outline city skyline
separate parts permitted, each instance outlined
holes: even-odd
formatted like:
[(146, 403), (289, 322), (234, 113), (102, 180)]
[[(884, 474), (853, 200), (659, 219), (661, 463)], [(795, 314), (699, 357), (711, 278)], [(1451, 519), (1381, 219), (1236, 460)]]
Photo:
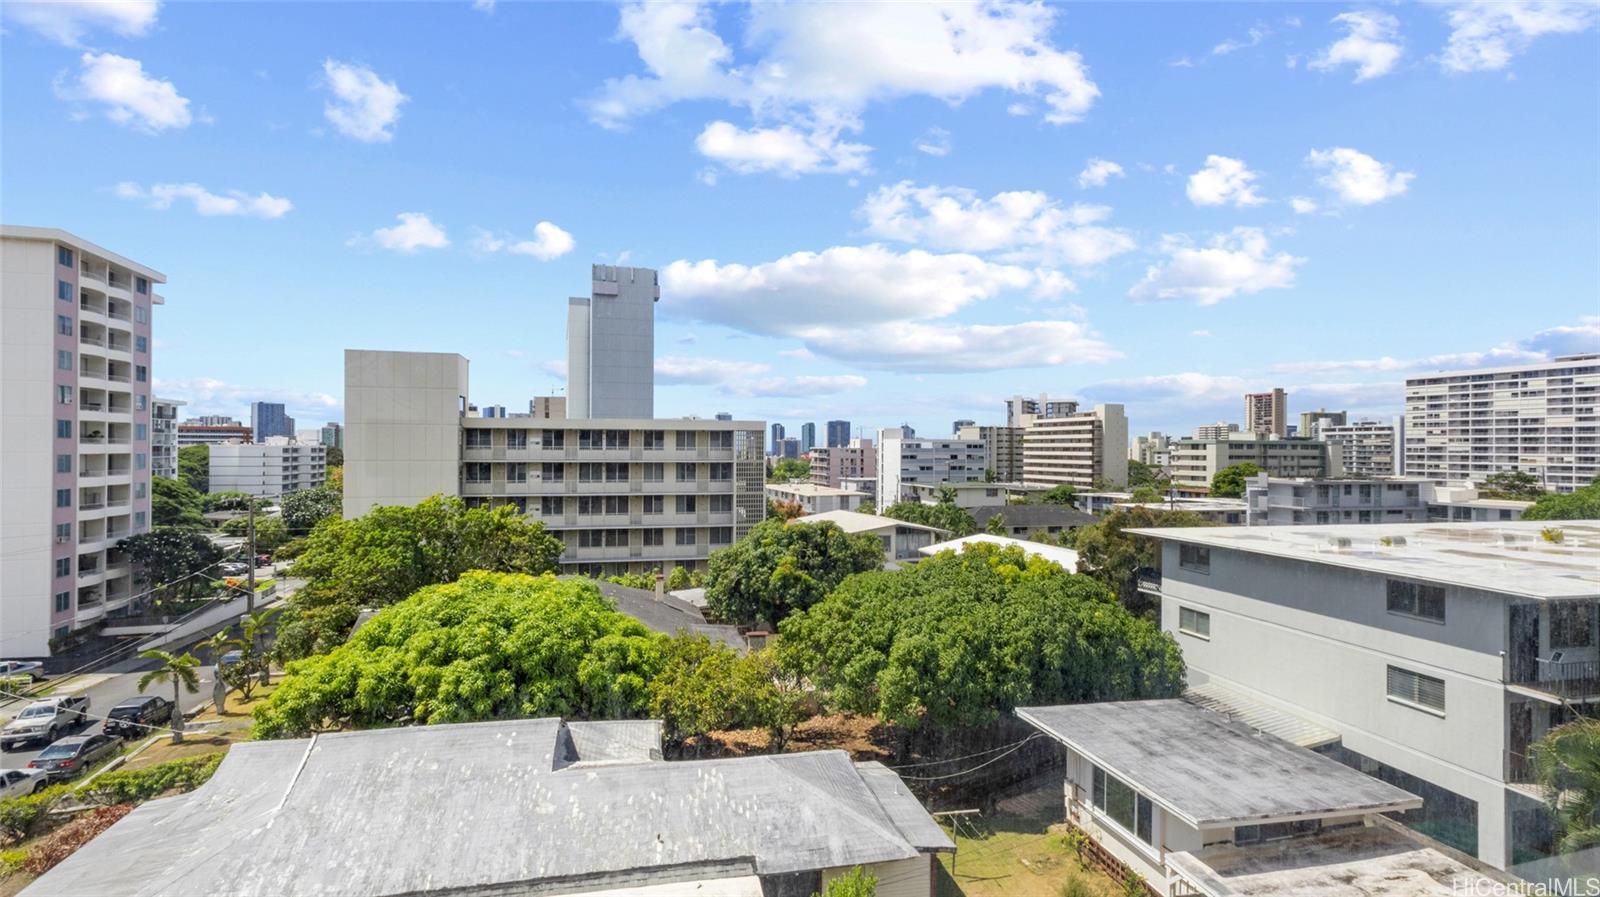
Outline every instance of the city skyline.
[[(1182, 433), (1215, 419), (1237, 420), (1243, 394), (1284, 387), (1291, 416), (1322, 406), (1369, 418), (1403, 411), (1405, 378), (1421, 372), (1515, 363), (1600, 348), (1592, 280), (1600, 186), (1600, 65), (1593, 7), (1556, 4), (1537, 22), (1446, 4), (1373, 12), (1356, 6), (972, 7), (958, 23), (993, 53), (982, 66), (965, 59), (925, 7), (871, 7), (847, 55), (826, 52), (827, 23), (810, 8), (410, 4), (375, 18), (367, 6), (308, 6), (289, 20), (266, 6), (128, 4), (119, 19), (77, 5), (6, 4), (5, 59), (7, 223), (62, 227), (154, 265), (174, 278), (157, 341), (156, 392), (188, 402), (184, 414), (246, 417), (250, 401), (281, 402), (306, 428), (341, 419), (343, 348), (455, 351), (475, 358), (473, 395), (509, 407), (562, 391), (565, 300), (589, 293), (588, 263), (642, 265), (662, 272), (656, 356), (657, 414), (801, 422), (846, 418), (864, 433), (903, 422), (936, 434), (958, 418), (1000, 424), (1004, 399), (1019, 392), (1126, 405), (1130, 430)], [(944, 59), (947, 80), (924, 84), (896, 60)]]

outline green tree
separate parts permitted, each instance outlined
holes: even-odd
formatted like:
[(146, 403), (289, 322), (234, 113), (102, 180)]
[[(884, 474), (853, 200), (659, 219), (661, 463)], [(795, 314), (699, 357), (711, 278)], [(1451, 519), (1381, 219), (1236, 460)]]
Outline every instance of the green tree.
[(188, 653), (177, 655), (158, 649), (151, 649), (141, 652), (140, 656), (146, 660), (157, 662), (159, 666), (145, 673), (138, 681), (138, 690), (142, 692), (152, 683), (171, 683), (173, 690), (173, 711), (171, 715), (171, 726), (174, 744), (183, 742), (184, 716), (181, 704), (181, 689), (185, 689), (190, 693), (198, 693), (199, 683), (196, 668), (199, 664), (197, 658)]
[(857, 866), (852, 868), (846, 873), (829, 881), (821, 895), (813, 895), (813, 897), (877, 897), (877, 878), (862, 867)]
[(1054, 486), (1039, 496), (1038, 500), (1043, 503), (1062, 505), (1072, 505), (1075, 498), (1076, 488), (1070, 484), (1063, 483)]
[(203, 495), (209, 492), (209, 446), (201, 444), (180, 447), (178, 451), (178, 478), (196, 492)]
[(1557, 848), (1566, 853), (1600, 845), (1600, 719), (1581, 718), (1550, 730), (1530, 750), (1535, 780), (1541, 785), (1547, 803), (1556, 820), (1561, 837)]
[(1524, 511), (1522, 520), (1559, 520), (1600, 519), (1600, 477), (1595, 481), (1570, 493), (1545, 493), (1535, 499), (1533, 505)]
[(175, 528), (161, 528), (125, 538), (117, 544), (140, 569), (139, 583), (159, 590), (155, 603), (160, 604), (163, 600), (193, 597), (197, 591), (208, 588), (213, 577), (208, 569), (224, 558), (224, 551), (201, 531)]
[(1262, 469), (1254, 463), (1247, 462), (1229, 466), (1218, 471), (1213, 477), (1210, 490), (1211, 495), (1217, 497), (1241, 497), (1245, 494), (1246, 480), (1261, 473)]
[(790, 613), (819, 601), (849, 574), (881, 568), (885, 554), (878, 538), (869, 534), (849, 535), (832, 523), (785, 522), (771, 518), (759, 524), (733, 546), (711, 553), (705, 587), (707, 607), (718, 619), (751, 625), (761, 620), (775, 625)]
[(1129, 534), (1125, 530), (1139, 528), (1209, 526), (1216, 524), (1192, 512), (1131, 508), (1111, 510), (1093, 524), (1074, 529), (1073, 546), (1079, 555), (1078, 571), (1093, 577), (1113, 592), (1124, 606), (1137, 613), (1148, 613), (1156, 606), (1153, 600), (1145, 598), (1137, 589), (1138, 570), (1159, 567), (1159, 544), (1154, 540)]
[(678, 564), (673, 566), (668, 576), (666, 586), (668, 590), (675, 591), (692, 588), (692, 576), (689, 567), (683, 564)]
[(1537, 478), (1531, 474), (1520, 470), (1504, 470), (1491, 474), (1485, 478), (1479, 489), (1480, 497), (1521, 500), (1535, 500), (1545, 492)]
[(1131, 500), (1136, 503), (1149, 503), (1162, 501), (1165, 497), (1162, 491), (1152, 484), (1143, 484), (1133, 488), (1131, 495)]
[(795, 480), (804, 480), (809, 479), (810, 473), (809, 461), (793, 457), (777, 460), (768, 476), (768, 482), (780, 483)]
[(325, 463), (328, 468), (341, 468), (344, 464), (344, 459), (343, 450), (336, 446), (327, 446), (325, 452)]
[(235, 489), (207, 494), (204, 498), (204, 504), (206, 512), (233, 511), (248, 511), (253, 503), (258, 510), (269, 504), (266, 500), (253, 497), (247, 493)]
[(157, 527), (205, 528), (207, 523), (202, 513), (203, 496), (182, 480), (162, 477), (151, 477), (151, 490), (152, 524)]
[(951, 500), (930, 505), (915, 501), (901, 501), (890, 506), (882, 512), (882, 516), (942, 529), (957, 537), (969, 535), (979, 530), (977, 524), (968, 511), (959, 507)]
[(1158, 474), (1158, 470), (1143, 462), (1135, 459), (1129, 459), (1128, 464), (1128, 487), (1133, 490), (1141, 486), (1156, 486), (1161, 479)]
[(1005, 515), (997, 513), (990, 516), (985, 526), (985, 530), (988, 534), (1000, 536), (1007, 536), (1007, 525)]
[(674, 743), (713, 731), (759, 727), (767, 730), (775, 747), (781, 747), (792, 729), (803, 717), (802, 702), (798, 689), (784, 686), (772, 648), (744, 655), (724, 644), (710, 641), (705, 635), (678, 635), (667, 642), (660, 667), (649, 685), (649, 714), (663, 721), (665, 738)]
[(564, 545), (539, 523), (518, 515), (513, 507), (467, 508), (461, 498), (433, 496), (413, 506), (382, 506), (359, 518), (326, 520), (307, 536), (292, 573), (307, 581), (290, 599), (277, 636), (285, 657), (299, 657), (328, 650), (344, 641), (361, 609), (386, 607), (428, 585), (451, 582), (468, 570), (538, 574), (555, 570)]
[(1019, 705), (1168, 697), (1181, 692), (1184, 671), (1178, 645), (1152, 622), (1130, 615), (1101, 584), (1038, 558), (1031, 558), (1020, 548), (981, 544), (941, 554), (904, 569), (853, 575), (818, 604), (783, 621), (777, 645), (784, 668), (802, 672), (831, 710), (872, 714), (903, 726), (953, 728), (985, 725)]
[(857, 512), (868, 515), (877, 515), (877, 510), (875, 502), (871, 501), (863, 501), (857, 508)]
[(342, 508), (342, 495), (337, 491), (325, 486), (314, 489), (299, 490), (283, 496), (279, 503), (281, 517), (291, 533), (298, 535), (308, 532), (323, 520), (339, 516)]
[(291, 663), (273, 694), (255, 709), (255, 736), (269, 738), (301, 736), (335, 726), (359, 728), (413, 722), (426, 724), (550, 716), (590, 719), (635, 718), (648, 710), (649, 683), (661, 666), (664, 637), (615, 610), (590, 581), (471, 570), (452, 583), (432, 585), (377, 613), (348, 640), (326, 654)]
[[(277, 515), (269, 516), (257, 515), (255, 522), (255, 543), (258, 551), (270, 552), (289, 541), (291, 537), (282, 517)], [(250, 526), (248, 516), (240, 516), (228, 520), (219, 528), (223, 534), (233, 536), (246, 536)]]
[[(226, 694), (229, 689), (239, 687), (234, 673), (239, 664), (232, 664), (224, 667), (220, 659), (235, 649), (242, 649), (244, 642), (233, 636), (231, 625), (196, 644), (195, 648), (208, 656), (214, 667), (213, 674), (213, 702), (218, 715), (224, 714)], [(246, 685), (253, 685), (254, 679), (246, 674), (244, 678)], [(248, 701), (248, 695), (241, 691), (242, 696)]]

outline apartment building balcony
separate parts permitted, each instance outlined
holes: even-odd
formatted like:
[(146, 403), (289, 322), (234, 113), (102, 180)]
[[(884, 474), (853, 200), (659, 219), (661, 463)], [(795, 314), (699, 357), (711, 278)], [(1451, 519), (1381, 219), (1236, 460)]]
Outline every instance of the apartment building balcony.
[(1162, 575), (1161, 571), (1148, 568), (1142, 568), (1136, 572), (1136, 587), (1138, 591), (1156, 597), (1160, 597), (1162, 593)]
[(1526, 667), (1520, 669), (1514, 664), (1513, 674), (1507, 683), (1529, 690), (1536, 691), (1553, 698), (1570, 701), (1600, 699), (1600, 660), (1554, 660), (1543, 658), (1534, 658), (1531, 675)]

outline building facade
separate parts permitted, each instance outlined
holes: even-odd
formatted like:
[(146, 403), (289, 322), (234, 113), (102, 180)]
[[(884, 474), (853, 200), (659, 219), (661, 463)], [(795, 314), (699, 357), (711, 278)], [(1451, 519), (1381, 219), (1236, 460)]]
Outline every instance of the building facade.
[(1364, 420), (1352, 423), (1323, 421), (1317, 424), (1314, 432), (1302, 429), (1302, 434), (1328, 442), (1343, 444), (1343, 462), (1346, 473), (1366, 477), (1395, 476), (1399, 474), (1403, 457), (1404, 437), (1403, 423)]
[(1239, 433), (1240, 429), (1237, 424), (1219, 421), (1213, 424), (1203, 425), (1196, 427), (1192, 438), (1199, 440), (1216, 440), (1229, 438), (1231, 434)]
[(1407, 378), (1404, 428), (1404, 474), (1426, 477), (1436, 482), (1463, 481), (1479, 482), (1498, 471), (1521, 471), (1533, 475), (1548, 491), (1569, 492), (1591, 483), (1600, 469), (1600, 354), (1582, 354), (1515, 366), (1445, 372)]
[(1345, 426), (1348, 422), (1348, 414), (1344, 411), (1330, 411), (1326, 409), (1319, 409), (1315, 411), (1302, 412), (1299, 416), (1299, 424), (1296, 435), (1307, 437), (1314, 437), (1318, 435), (1319, 428), (1327, 426)]
[(303, 444), (281, 437), (273, 437), (265, 442), (251, 444), (230, 442), (212, 445), (209, 450), (209, 486), (212, 493), (236, 491), (256, 496), (277, 498), (293, 492), (322, 487), (326, 482), (326, 446), (318, 444)]
[(151, 477), (177, 478), (177, 422), (178, 408), (187, 403), (181, 400), (162, 399), (158, 397), (152, 399), (151, 424)]
[(1401, 477), (1361, 480), (1345, 478), (1275, 478), (1262, 474), (1247, 480), (1245, 499), (1249, 525), (1330, 524), (1364, 524), (1439, 521), (1466, 522), (1493, 522), (1518, 520), (1532, 502), (1480, 498), (1473, 487), (1440, 487), (1423, 478)]
[(567, 400), (565, 396), (538, 396), (529, 401), (529, 415), (536, 418), (553, 419), (563, 419), (567, 417)]
[(251, 442), (253, 434), (249, 426), (235, 422), (210, 424), (186, 421), (176, 425), (177, 445), (181, 447), (191, 445), (207, 445), (225, 442)]
[(319, 430), (318, 444), (328, 448), (335, 448), (342, 451), (344, 446), (344, 435), (343, 426), (336, 422), (329, 422)]
[(849, 421), (843, 420), (831, 420), (826, 423), (826, 442), (828, 448), (850, 445), (851, 439), (851, 425)]
[(849, 440), (843, 445), (814, 448), (809, 457), (811, 468), (810, 481), (815, 484), (843, 489), (843, 479), (864, 479), (875, 480), (877, 473), (877, 453), (872, 438), (858, 438)]
[(801, 454), (808, 453), (817, 446), (816, 435), (816, 424), (812, 422), (802, 423), (799, 450)]
[(593, 265), (591, 296), (568, 299), (568, 388), (566, 415), (573, 419), (608, 418), (653, 418), (654, 334), (654, 306), (660, 296), (658, 275), (654, 269)]
[(1088, 411), (1073, 413), (1059, 417), (1035, 418), (1025, 429), (1023, 441), (1024, 466), (1023, 482), (1032, 485), (1067, 484), (1086, 489), (1105, 482), (1119, 486), (1127, 484), (1128, 424), (1122, 404), (1105, 404)]
[(970, 425), (957, 430), (956, 436), (962, 440), (983, 442), (985, 446), (985, 469), (996, 480), (1008, 482), (1020, 482), (1023, 477), (1023, 438), (1025, 430), (1019, 427)]
[(1182, 439), (1174, 441), (1169, 448), (1169, 464), (1174, 484), (1189, 491), (1203, 491), (1209, 488), (1212, 479), (1218, 471), (1237, 464), (1252, 463), (1273, 477), (1337, 477), (1343, 474), (1342, 445), (1303, 438), (1262, 438), (1252, 434), (1236, 434), (1230, 439)]
[(282, 403), (252, 402), (250, 408), (251, 429), (257, 442), (273, 437), (293, 438), (295, 434), (295, 419), (286, 413), (285, 407)]
[[(1245, 408), (1244, 432), (1279, 436), (1283, 437), (1287, 435), (1288, 416), (1286, 392), (1280, 388), (1274, 388), (1270, 392), (1246, 394), (1244, 398)], [(1302, 431), (1301, 436), (1310, 435)]]
[(877, 479), (874, 495), (880, 508), (885, 508), (899, 501), (913, 498), (909, 486), (915, 484), (963, 483), (984, 480), (986, 466), (986, 448), (981, 440), (921, 438), (908, 435), (904, 427), (880, 430)]
[(772, 454), (777, 455), (779, 454), (783, 441), (786, 437), (786, 428), (780, 423), (773, 422), (770, 426), (769, 446)]
[(1148, 434), (1135, 437), (1130, 441), (1128, 455), (1130, 461), (1138, 461), (1150, 467), (1165, 467), (1168, 462), (1168, 446), (1171, 439), (1159, 431), (1153, 431)]
[(855, 511), (869, 498), (866, 493), (811, 483), (768, 483), (765, 488), (766, 497), (775, 502), (786, 502), (798, 505), (806, 515), (836, 510)]
[(0, 329), (4, 334), (4, 369), (0, 385), (0, 466), (5, 470), (0, 505), (0, 657), (47, 657), (53, 640), (127, 610), (136, 593), (134, 567), (116, 542), (150, 529), (152, 457), (152, 310), (164, 301), (153, 289), (166, 280), (161, 273), (59, 229), (0, 225)]

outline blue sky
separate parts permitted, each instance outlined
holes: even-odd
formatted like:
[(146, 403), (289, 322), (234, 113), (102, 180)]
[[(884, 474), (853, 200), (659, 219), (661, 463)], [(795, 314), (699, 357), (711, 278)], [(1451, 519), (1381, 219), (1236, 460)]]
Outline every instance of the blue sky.
[(252, 398), (285, 400), (303, 427), (339, 417), (344, 347), (460, 352), (471, 359), (474, 401), (515, 406), (560, 388), (566, 296), (586, 294), (591, 262), (659, 267), (664, 283), (657, 330), (658, 414), (734, 414), (797, 424), (835, 418), (942, 434), (957, 417), (998, 422), (1003, 398), (1017, 392), (1126, 403), (1133, 429), (1175, 432), (1240, 415), (1243, 391), (1285, 386), (1293, 412), (1321, 406), (1394, 414), (1409, 373), (1600, 348), (1600, 21), (1594, 4), (1458, 5), (1219, 4), (710, 6), (487, 3), (6, 3), (1, 67), (3, 220), (61, 227), (167, 272), (154, 361), (158, 388), (200, 412), (242, 413)]

